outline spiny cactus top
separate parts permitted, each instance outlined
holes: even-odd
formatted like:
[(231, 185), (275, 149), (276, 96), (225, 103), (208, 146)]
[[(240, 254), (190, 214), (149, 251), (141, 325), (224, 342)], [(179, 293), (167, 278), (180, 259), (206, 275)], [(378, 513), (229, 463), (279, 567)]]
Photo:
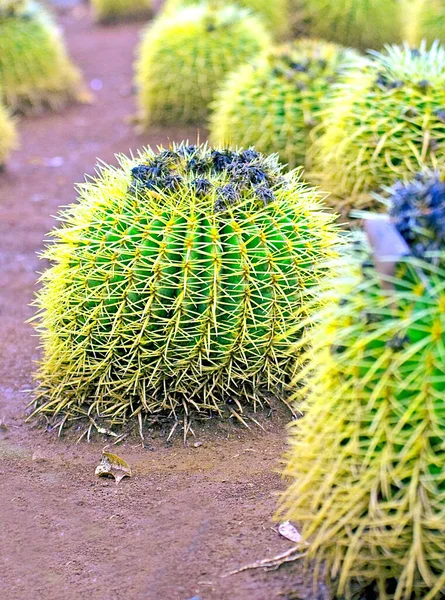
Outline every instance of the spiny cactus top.
[[(363, 49), (373, 48), (378, 49), (385, 43), (398, 42), (402, 41), (402, 25), (404, 21), (403, 4), (398, 0), (298, 0), (297, 4), (301, 20), (305, 21), (311, 35), (318, 36), (338, 43)], [(412, 11), (412, 2), (408, 9)]]
[(155, 153), (148, 149), (132, 160), (120, 156), (120, 169), (104, 168), (98, 180), (81, 187), (81, 201), (63, 214), (63, 226), (54, 232), (55, 241), (44, 254), (54, 265), (43, 275), (43, 288), (38, 297), (40, 327), (45, 352), (39, 375), (41, 410), (56, 413), (100, 415), (119, 422), (135, 414), (179, 409), (219, 411), (228, 400), (255, 404), (265, 389), (283, 390), (294, 365), (294, 358), (288, 354), (289, 342), (279, 338), (295, 320), (295, 315), (326, 268), (325, 262), (333, 253), (337, 237), (332, 215), (324, 212), (318, 193), (299, 181), (297, 172), (282, 174), (275, 157), (265, 157), (252, 150), (237, 152), (198, 146), (178, 145)]
[(152, 123), (204, 123), (208, 113), (208, 106), (224, 77), (238, 66), (253, 58), (270, 45), (270, 38), (260, 20), (243, 9), (229, 5), (219, 9), (203, 4), (183, 9), (172, 15), (162, 17), (146, 30), (140, 49), (136, 70), (141, 118), (145, 125)]
[(216, 97), (211, 123), (211, 138), (213, 143), (230, 143), (242, 146), (253, 145), (263, 152), (278, 152), (282, 161), (292, 167), (305, 163), (309, 132), (320, 120), (319, 114), (330, 93), (331, 85), (337, 80), (342, 69), (355, 53), (334, 44), (317, 40), (303, 39), (272, 51), (251, 64), (244, 65), (228, 78)]
[[(271, 28), (275, 35), (283, 35), (288, 31), (289, 15), (289, 0), (275, 0), (272, 2), (268, 0), (239, 0), (236, 4), (250, 10), (255, 13), (261, 16), (267, 27)], [(163, 11), (167, 14), (171, 14), (176, 11), (186, 6), (199, 3), (199, 0), (167, 0), (164, 5)], [(208, 4), (213, 4), (221, 7), (225, 4), (223, 0), (206, 0)]]
[(445, 185), (442, 179), (428, 174), (408, 185), (398, 185), (393, 192), (392, 218), (412, 254), (400, 259), (394, 275), (385, 277), (374, 269), (374, 261), (357, 249), (339, 264), (339, 276), (325, 287), (326, 294), (331, 300), (315, 318), (316, 325), (305, 341), (312, 345), (303, 358), (308, 366), (301, 376), (306, 378), (306, 386), (297, 394), (306, 397), (303, 408), (306, 416), (292, 427), (286, 472), (293, 480), (282, 500), (281, 514), (302, 524), (304, 537), (309, 543), (309, 558), (326, 562), (328, 572), (336, 579), (339, 595), (348, 594), (352, 580), (357, 579), (363, 584), (376, 584), (375, 597), (398, 600), (407, 598), (438, 599), (445, 593), (445, 401), (445, 264), (444, 259)]
[(15, 125), (5, 107), (0, 102), (0, 171), (3, 166), (11, 151), (16, 145), (17, 137), (15, 127)]
[(81, 80), (79, 72), (71, 63), (67, 55), (58, 29), (43, 7), (32, 1), (23, 0), (17, 3), (7, 2), (0, 6), (0, 86), (3, 90), (5, 103), (14, 110), (22, 112), (37, 111), (47, 107), (57, 109), (70, 101), (79, 98)]
[(147, 17), (149, 16), (152, 10), (152, 0), (92, 0), (92, 4), (95, 20), (102, 23), (108, 23), (123, 20)]
[(326, 112), (324, 121), (325, 131), (315, 142), (311, 152), (314, 162), (314, 178), (333, 193), (336, 206), (355, 207), (375, 205), (374, 194), (398, 180), (412, 178), (419, 169), (445, 166), (445, 48), (435, 42), (429, 49), (424, 43), (417, 49), (411, 49), (407, 45), (387, 47), (384, 53), (376, 53), (356, 69), (352, 69), (347, 81), (339, 86)]

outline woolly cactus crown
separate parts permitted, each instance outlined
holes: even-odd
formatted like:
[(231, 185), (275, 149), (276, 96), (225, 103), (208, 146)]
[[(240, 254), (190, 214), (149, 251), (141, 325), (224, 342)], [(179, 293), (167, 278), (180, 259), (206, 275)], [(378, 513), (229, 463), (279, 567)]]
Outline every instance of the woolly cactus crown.
[[(288, 28), (289, 14), (289, 0), (275, 0), (271, 2), (267, 0), (240, 0), (236, 3), (242, 7), (248, 9), (261, 17), (267, 26), (271, 28), (274, 33), (279, 35), (286, 33)], [(195, 0), (167, 0), (164, 6), (163, 11), (167, 14), (171, 14), (175, 11), (179, 10), (184, 7), (199, 3)], [(220, 0), (206, 0), (208, 4), (222, 7), (225, 3)]]
[(253, 63), (243, 66), (229, 77), (218, 94), (213, 107), (214, 113), (211, 119), (211, 140), (215, 143), (229, 143), (241, 146), (253, 145), (262, 152), (278, 152), (281, 160), (292, 167), (305, 163), (309, 132), (320, 121), (320, 113), (330, 93), (330, 87), (338, 78), (346, 63), (352, 59), (355, 53), (334, 44), (318, 40), (302, 39), (270, 52)]
[(427, 168), (441, 168), (445, 163), (445, 49), (436, 41), (429, 49), (423, 42), (418, 49), (409, 48), (406, 44), (400, 47), (389, 45), (383, 53), (375, 53), (356, 68), (352, 68), (346, 81), (338, 85), (324, 116), (324, 132), (314, 143), (310, 153), (314, 165), (312, 177), (333, 193), (332, 201), (337, 208), (361, 207), (375, 205), (374, 195), (401, 179), (405, 180), (414, 176), (417, 171)]
[(401, 3), (397, 0), (334, 0), (298, 0), (297, 4), (301, 20), (305, 21), (311, 35), (324, 38), (338, 43), (363, 49), (374, 48), (379, 48), (385, 43), (402, 41), (401, 31), (403, 18)]
[(270, 38), (260, 20), (243, 9), (230, 5), (218, 9), (202, 4), (184, 9), (173, 15), (161, 18), (148, 28), (143, 38), (136, 68), (136, 77), (139, 90), (139, 103), (142, 122), (146, 125), (153, 123), (200, 123), (208, 117), (208, 106), (223, 78), (239, 65), (251, 60), (270, 45)]
[(102, 23), (107, 23), (122, 20), (132, 19), (140, 17), (144, 17), (150, 15), (152, 8), (152, 0), (92, 0), (92, 4), (95, 20)]
[(47, 107), (55, 109), (59, 108), (68, 102), (80, 98), (80, 89), (81, 79), (79, 73), (69, 60), (59, 31), (45, 9), (36, 2), (18, 2), (10, 7), (6, 4), (5, 11), (0, 10), (0, 85), (3, 89), (5, 103), (14, 110), (22, 112), (37, 111)]
[(120, 169), (104, 168), (96, 181), (81, 187), (81, 202), (63, 214), (63, 226), (54, 232), (55, 240), (44, 255), (54, 264), (43, 276), (43, 288), (38, 297), (39, 323), (45, 352), (38, 377), (41, 383), (38, 402), (44, 412), (103, 416), (120, 423), (131, 415), (180, 410), (203, 410), (221, 412), (228, 400), (255, 405), (267, 389), (282, 393), (296, 360), (288, 353), (290, 341), (281, 339), (326, 268), (325, 262), (333, 255), (337, 237), (332, 215), (324, 213), (318, 193), (300, 182), (296, 171), (284, 175), (275, 157), (265, 157), (252, 150), (238, 151), (197, 146), (177, 145), (157, 153), (145, 149), (136, 159), (120, 158)]
[[(391, 218), (407, 243), (412, 255), (400, 258), (393, 276), (385, 276), (374, 268), (374, 261), (360, 252), (350, 253), (338, 266), (339, 275), (323, 289), (330, 300), (315, 318), (316, 326), (301, 344), (311, 344), (302, 358), (307, 367), (300, 375), (306, 382), (296, 397), (306, 397), (302, 409), (306, 416), (292, 427), (286, 474), (293, 480), (282, 499), (280, 515), (303, 524), (303, 538), (309, 542), (308, 558), (324, 563), (337, 586), (339, 595), (352, 596), (352, 585), (356, 579), (363, 585), (375, 585), (374, 596), (387, 600), (422, 598), (431, 600), (441, 597), (445, 591), (445, 523), (444, 519), (445, 465), (445, 405), (445, 251), (443, 229), (445, 218), (445, 185), (436, 175), (425, 175), (409, 185), (400, 184), (393, 190)], [(388, 253), (393, 255), (394, 247), (389, 244)]]

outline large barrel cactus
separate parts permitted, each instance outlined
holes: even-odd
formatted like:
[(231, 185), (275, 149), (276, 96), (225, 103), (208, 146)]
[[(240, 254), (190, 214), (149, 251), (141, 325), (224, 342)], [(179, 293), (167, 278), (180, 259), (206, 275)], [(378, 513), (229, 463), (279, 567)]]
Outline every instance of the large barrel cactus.
[[(268, 27), (277, 35), (284, 35), (288, 30), (290, 10), (289, 9), (289, 0), (275, 0), (271, 2), (268, 0), (239, 0), (236, 4), (252, 11), (260, 16)], [(171, 14), (184, 7), (199, 3), (199, 0), (167, 0), (164, 5), (163, 11), (167, 14)], [(224, 6), (224, 0), (203, 0), (210, 4)]]
[(13, 110), (21, 112), (38, 111), (44, 108), (58, 109), (67, 103), (80, 97), (80, 74), (68, 58), (60, 33), (55, 24), (43, 7), (30, 0), (22, 0), (15, 2), (8, 0), (0, 0), (0, 86), (3, 90), (5, 103)]
[(387, 47), (383, 54), (376, 53), (358, 69), (353, 68), (347, 80), (339, 86), (325, 114), (323, 133), (315, 142), (311, 152), (314, 165), (313, 179), (333, 193), (332, 202), (337, 208), (364, 207), (375, 206), (375, 193), (380, 192), (400, 179), (410, 179), (419, 169), (445, 167), (445, 49), (438, 43), (434, 43), (429, 49), (424, 43), (417, 49), (411, 49), (408, 45)]
[(250, 64), (244, 65), (228, 78), (216, 97), (210, 128), (212, 143), (231, 143), (240, 146), (253, 146), (265, 153), (278, 152), (281, 160), (292, 167), (305, 163), (310, 130), (320, 122), (320, 114), (330, 93), (332, 84), (337, 80), (345, 63), (353, 59), (354, 53), (334, 44), (317, 40), (303, 39), (272, 51)]
[(17, 138), (15, 126), (8, 112), (0, 102), (0, 170), (1, 170), (11, 151), (16, 145)]
[(387, 239), (386, 247), (372, 258), (359, 250), (343, 259), (339, 266), (340, 275), (324, 289), (331, 302), (315, 317), (316, 325), (305, 341), (312, 345), (304, 356), (306, 384), (297, 395), (306, 397), (303, 407), (304, 418), (292, 425), (285, 474), (291, 478), (290, 486), (282, 498), (281, 514), (300, 523), (310, 559), (323, 562), (336, 584), (339, 596), (351, 597), (354, 581), (371, 589), (370, 598), (439, 600), (445, 592), (445, 203), (445, 182), (438, 177), (429, 175), (395, 188), (391, 213), (393, 223), (402, 237), (400, 259), (394, 262), (395, 248), (400, 242)]
[(332, 215), (324, 211), (318, 193), (301, 182), (296, 171), (284, 175), (275, 157), (264, 157), (252, 150), (236, 151), (181, 145), (155, 153), (148, 149), (132, 160), (120, 156), (120, 169), (104, 168), (98, 180), (81, 187), (81, 201), (63, 214), (63, 225), (53, 233), (55, 240), (44, 255), (54, 265), (43, 275), (43, 287), (38, 297), (40, 329), (43, 337), (44, 355), (38, 375), (40, 410), (52, 413), (100, 415), (118, 421), (140, 412), (144, 414), (177, 409), (219, 411), (230, 400), (255, 405), (265, 390), (283, 391), (295, 360), (283, 335), (295, 320), (295, 316), (326, 269), (326, 262), (333, 254), (337, 237)]
[(243, 9), (229, 5), (220, 9), (204, 4), (184, 9), (173, 15), (160, 18), (146, 30), (140, 49), (136, 70), (142, 124), (202, 123), (208, 116), (208, 106), (223, 78), (238, 66), (255, 57), (269, 45), (270, 39), (261, 22)]
[[(403, 38), (402, 27), (404, 21), (403, 0), (293, 0), (297, 6), (300, 20), (304, 23), (311, 35), (349, 46), (357, 47), (361, 49), (373, 48), (379, 49), (384, 43), (401, 42)], [(406, 0), (410, 3), (414, 0)]]
[(96, 21), (100, 23), (110, 23), (118, 21), (148, 17), (152, 11), (152, 4), (151, 0), (92, 0), (93, 13)]

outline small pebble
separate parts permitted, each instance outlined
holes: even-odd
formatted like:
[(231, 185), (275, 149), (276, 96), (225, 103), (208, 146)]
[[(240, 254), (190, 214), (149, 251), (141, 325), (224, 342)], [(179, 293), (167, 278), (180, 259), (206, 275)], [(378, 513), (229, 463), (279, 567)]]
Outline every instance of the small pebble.
[[(202, 442), (198, 442), (200, 441), (196, 442), (192, 445), (196, 448), (200, 447), (201, 445), (202, 447)], [(193, 600), (192, 598), (191, 600)]]

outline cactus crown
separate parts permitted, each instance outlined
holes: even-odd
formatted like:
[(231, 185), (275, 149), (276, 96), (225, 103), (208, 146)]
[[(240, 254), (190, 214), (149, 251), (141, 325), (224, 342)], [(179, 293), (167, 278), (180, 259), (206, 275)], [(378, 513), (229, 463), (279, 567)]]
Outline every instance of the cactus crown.
[(399, 183), (394, 186), (391, 195), (390, 216), (398, 231), (409, 245), (414, 256), (426, 259), (432, 253), (436, 253), (444, 248), (445, 242), (445, 181), (437, 174), (419, 174), (412, 183)]
[(386, 45), (383, 53), (372, 51), (368, 52), (374, 59), (368, 63), (368, 68), (372, 71), (377, 71), (376, 84), (379, 88), (393, 89), (408, 84), (418, 86), (420, 90), (427, 89), (429, 85), (445, 85), (445, 48), (436, 40), (428, 49), (426, 42), (422, 41), (418, 48), (411, 48), (406, 42), (402, 45)]

